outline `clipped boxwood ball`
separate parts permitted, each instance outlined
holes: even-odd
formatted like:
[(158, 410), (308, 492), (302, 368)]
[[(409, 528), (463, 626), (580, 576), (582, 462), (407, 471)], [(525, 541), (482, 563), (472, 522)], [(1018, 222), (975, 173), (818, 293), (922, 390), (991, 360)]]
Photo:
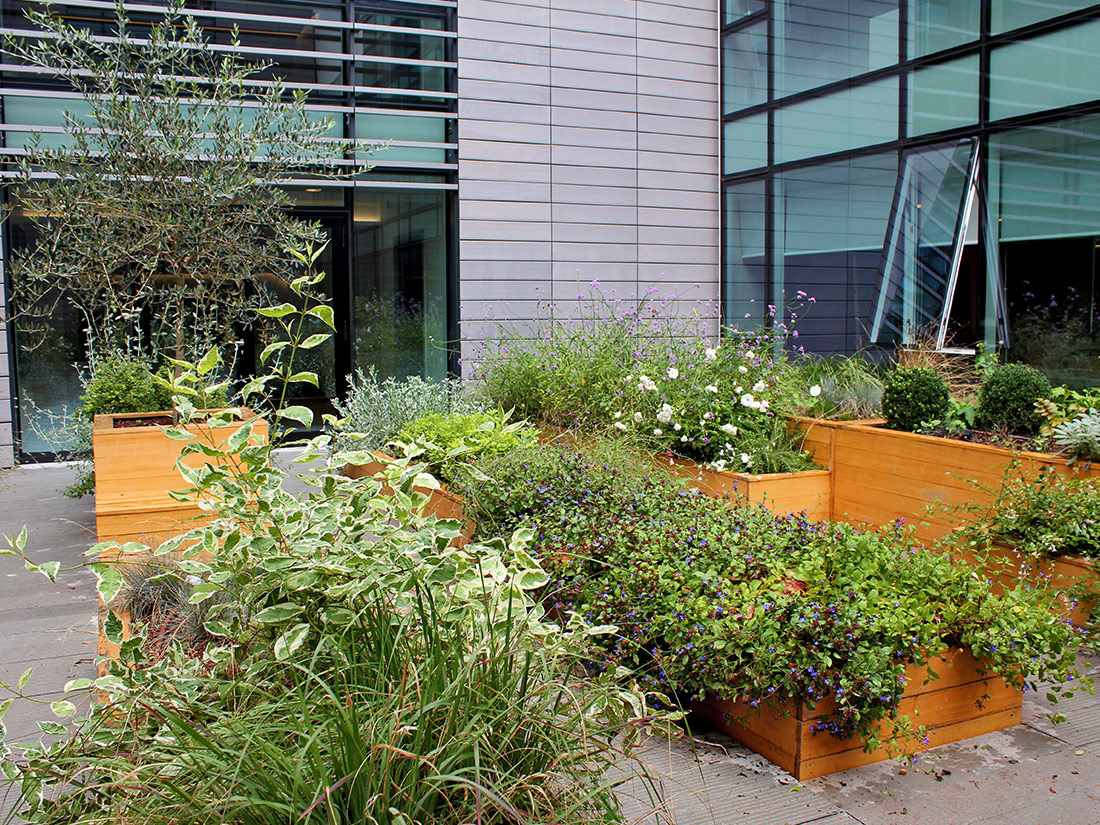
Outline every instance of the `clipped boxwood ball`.
[(980, 427), (1003, 429), (1015, 434), (1029, 435), (1037, 433), (1042, 421), (1035, 409), (1035, 402), (1049, 397), (1051, 386), (1048, 379), (1038, 370), (1023, 364), (1007, 364), (996, 368), (986, 379), (980, 390), (977, 422)]
[(882, 409), (888, 427), (899, 430), (915, 432), (921, 429), (924, 422), (945, 419), (949, 409), (949, 391), (942, 377), (932, 369), (921, 367), (911, 368), (899, 368), (889, 375), (884, 384), (882, 399)]

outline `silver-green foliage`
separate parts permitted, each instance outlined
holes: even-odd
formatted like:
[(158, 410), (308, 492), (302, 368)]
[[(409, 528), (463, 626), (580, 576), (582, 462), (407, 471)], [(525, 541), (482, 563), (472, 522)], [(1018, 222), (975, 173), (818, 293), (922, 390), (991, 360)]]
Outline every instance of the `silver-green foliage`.
[(1086, 413), (1081, 413), (1071, 420), (1060, 423), (1053, 428), (1053, 438), (1056, 443), (1067, 450), (1073, 458), (1090, 461), (1100, 459), (1100, 414), (1093, 408)]
[(401, 380), (390, 377), (381, 379), (373, 367), (366, 371), (357, 371), (345, 401), (335, 403), (342, 418), (335, 440), (337, 448), (370, 451), (382, 449), (410, 423), (428, 415), (466, 415), (488, 411), (490, 405), (465, 393), (462, 384), (454, 379), (436, 381), (413, 375)]

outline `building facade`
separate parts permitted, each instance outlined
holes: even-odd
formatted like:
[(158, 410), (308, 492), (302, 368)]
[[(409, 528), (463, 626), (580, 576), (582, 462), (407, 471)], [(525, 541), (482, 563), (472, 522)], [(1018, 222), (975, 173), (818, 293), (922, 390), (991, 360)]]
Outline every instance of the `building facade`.
[[(339, 397), (354, 370), (375, 366), (382, 374), (437, 376), (466, 369), (506, 323), (527, 323), (595, 297), (632, 301), (655, 291), (679, 314), (720, 311), (728, 324), (766, 323), (769, 311), (806, 295), (815, 301), (798, 321), (799, 342), (808, 352), (844, 352), (921, 341), (946, 350), (1003, 345), (1062, 380), (1095, 384), (1096, 252), (1100, 223), (1100, 5), (1063, 0), (447, 0), (192, 1), (185, 6), (221, 50), (237, 25), (244, 57), (271, 61), (289, 87), (307, 90), (312, 112), (335, 119), (334, 134), (358, 140), (392, 140), (371, 171), (352, 181), (303, 182), (293, 188), (299, 215), (322, 221), (331, 239), (324, 263), (339, 329), (320, 370), (325, 398)], [(0, 464), (57, 450), (36, 423), (75, 404), (84, 346), (75, 319), (59, 315), (46, 347), (26, 352), (12, 327), (0, 337)], [(0, 67), (1, 132), (6, 152), (17, 152), (33, 131), (56, 135), (75, 96), (47, 78), (4, 60)], [(53, 4), (54, 11), (104, 32), (114, 4), (103, 0)], [(4, 253), (32, 241), (27, 220), (16, 209), (4, 228)], [(25, 30), (24, 0), (1, 0), (0, 27), (9, 34)], [(155, 17), (159, 2), (130, 5), (135, 21)]]

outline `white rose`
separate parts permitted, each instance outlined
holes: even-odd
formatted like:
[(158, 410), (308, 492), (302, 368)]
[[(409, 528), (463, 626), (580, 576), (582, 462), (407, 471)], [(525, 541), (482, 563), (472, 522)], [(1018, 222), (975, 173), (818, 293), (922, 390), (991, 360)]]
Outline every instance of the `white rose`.
[(738, 368), (739, 373), (743, 374), (747, 374), (748, 373), (748, 369), (747, 367), (743, 365), (739, 365)]
[(769, 402), (766, 400), (761, 400), (758, 404), (758, 409), (763, 412), (766, 412), (769, 406)]
[(740, 399), (740, 403), (744, 406), (749, 407), (753, 407), (756, 403), (753, 395), (747, 393), (742, 395)]
[(640, 412), (636, 412), (633, 416), (634, 421), (640, 423), (642, 422), (643, 418), (642, 414)]
[(709, 347), (704, 350), (705, 362), (714, 362), (717, 358), (717, 352), (716, 348), (709, 348)]
[(735, 386), (735, 393), (740, 394), (743, 392), (743, 387), (739, 386)]
[(753, 391), (758, 393), (764, 391), (766, 388), (766, 384), (760, 379), (752, 388)]
[(718, 388), (716, 385), (712, 384), (705, 387), (705, 391), (710, 392), (716, 394), (718, 393)]
[(742, 452), (740, 455), (741, 462), (747, 466), (751, 466), (752, 462), (751, 457), (748, 453)]
[(663, 423), (668, 423), (671, 419), (673, 413), (673, 409), (669, 404), (665, 403), (656, 415), (657, 420)]
[(658, 436), (662, 435), (663, 431), (659, 428), (654, 428), (653, 431), (653, 435)]
[(646, 391), (656, 390), (657, 388), (656, 384), (649, 378), (645, 375), (639, 375), (639, 390)]
[(736, 436), (738, 432), (738, 428), (730, 423), (727, 423), (722, 425), (720, 429), (724, 432), (731, 436)]
[(621, 411), (617, 411), (616, 413), (615, 411), (614, 417), (616, 420), (621, 418), (622, 414)]
[(682, 430), (682, 425), (677, 422), (673, 424), (673, 430), (678, 431)]
[(817, 397), (821, 395), (822, 390), (820, 386), (815, 384), (810, 388), (809, 393), (811, 397)]
[(682, 435), (680, 439), (681, 443), (685, 443), (688, 441), (688, 437), (686, 435)]
[(613, 426), (623, 431), (626, 431), (628, 428), (626, 424), (620, 421), (616, 421)]
[(671, 380), (676, 380), (679, 376), (679, 370), (675, 367), (670, 367), (667, 371), (668, 378)]

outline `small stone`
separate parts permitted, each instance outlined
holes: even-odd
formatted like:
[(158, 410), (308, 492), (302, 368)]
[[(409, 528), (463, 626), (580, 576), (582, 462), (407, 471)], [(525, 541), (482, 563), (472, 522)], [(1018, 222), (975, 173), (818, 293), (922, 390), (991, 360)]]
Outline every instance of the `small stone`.
[(900, 776), (901, 775), (906, 775), (907, 773), (907, 769), (902, 767), (899, 771)]

